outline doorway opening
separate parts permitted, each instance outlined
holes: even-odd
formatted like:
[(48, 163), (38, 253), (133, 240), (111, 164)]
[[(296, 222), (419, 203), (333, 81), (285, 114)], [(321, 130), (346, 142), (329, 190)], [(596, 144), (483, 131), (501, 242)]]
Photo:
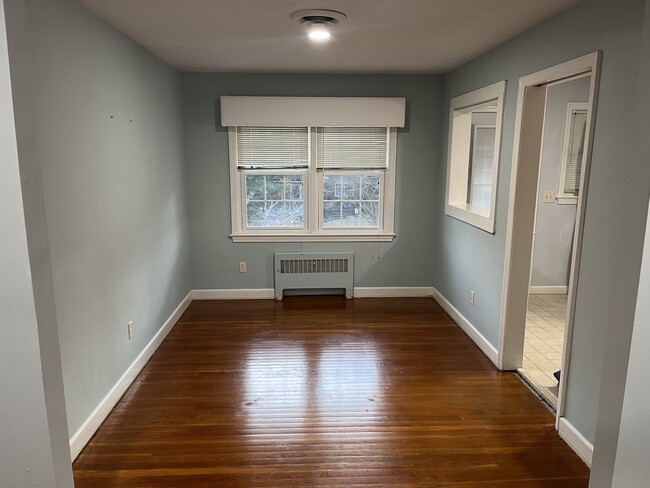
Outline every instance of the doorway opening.
[(518, 97), (506, 243), (499, 365), (502, 370), (518, 371), (532, 386), (556, 408), (558, 428), (562, 417), (566, 390), (577, 284), (579, 277), (580, 258), (599, 77), (600, 53), (593, 53), (520, 79)]
[(527, 304), (524, 347), (522, 365), (519, 371), (530, 384), (556, 408), (562, 367), (562, 355), (567, 322), (568, 289), (572, 265), (572, 246), (575, 234), (577, 205), (580, 192), (580, 181), (585, 153), (586, 126), (589, 113), (589, 96), (592, 77), (591, 73), (546, 84), (544, 116), (542, 131), (535, 212), (529, 293)]

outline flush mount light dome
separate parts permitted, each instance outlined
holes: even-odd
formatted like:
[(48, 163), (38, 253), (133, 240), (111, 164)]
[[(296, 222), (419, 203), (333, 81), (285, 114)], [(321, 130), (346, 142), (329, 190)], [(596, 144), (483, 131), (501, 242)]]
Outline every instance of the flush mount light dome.
[(321, 42), (329, 40), (331, 36), (330, 29), (347, 18), (346, 14), (336, 11), (319, 9), (315, 10), (303, 10), (297, 11), (291, 14), (291, 19), (298, 22), (307, 32), (310, 39), (317, 42)]

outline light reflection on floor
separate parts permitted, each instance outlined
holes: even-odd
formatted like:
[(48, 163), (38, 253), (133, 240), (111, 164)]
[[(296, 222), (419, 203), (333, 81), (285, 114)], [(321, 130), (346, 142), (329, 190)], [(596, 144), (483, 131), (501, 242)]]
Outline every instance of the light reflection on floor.
[[(369, 466), (386, 462), (385, 458), (390, 452), (394, 458), (396, 450), (389, 445), (389, 439), (382, 431), (382, 422), (386, 416), (383, 390), (388, 387), (388, 375), (384, 370), (374, 343), (361, 337), (342, 336), (333, 338), (329, 337), (326, 343), (305, 343), (276, 340), (255, 341), (247, 356), (243, 388), (244, 394), (241, 413), (245, 418), (244, 446), (251, 457), (259, 456), (259, 451), (272, 445), (272, 450), (283, 453), (276, 462), (285, 464), (287, 456), (300, 463), (299, 453), (305, 453), (316, 446), (321, 452), (332, 452), (331, 460), (324, 456), (321, 466), (340, 466), (341, 459), (336, 453), (355, 445), (366, 446), (368, 438), (376, 438), (369, 451), (356, 453), (367, 457)], [(313, 486), (319, 485), (316, 478)]]

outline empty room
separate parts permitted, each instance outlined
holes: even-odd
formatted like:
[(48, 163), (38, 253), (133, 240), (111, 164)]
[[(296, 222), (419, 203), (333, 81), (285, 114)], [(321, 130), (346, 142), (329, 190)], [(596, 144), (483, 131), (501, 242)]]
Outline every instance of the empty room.
[(645, 373), (650, 367), (650, 239), (646, 238), (650, 184), (650, 96), (650, 0), (460, 0), (0, 0), (0, 234), (0, 487), (443, 487), (644, 488), (649, 477), (650, 401)]

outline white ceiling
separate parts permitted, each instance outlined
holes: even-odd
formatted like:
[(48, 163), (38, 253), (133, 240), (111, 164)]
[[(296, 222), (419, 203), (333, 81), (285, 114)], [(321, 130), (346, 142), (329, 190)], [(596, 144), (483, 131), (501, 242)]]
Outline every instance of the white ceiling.
[[(78, 0), (92, 11), (173, 66), (186, 71), (258, 72), (444, 73), (472, 59), (570, 6), (579, 0)], [(328, 43), (319, 45), (309, 42), (300, 26), (289, 18), (292, 12), (310, 7), (342, 11), (349, 19), (333, 29), (334, 38)]]

